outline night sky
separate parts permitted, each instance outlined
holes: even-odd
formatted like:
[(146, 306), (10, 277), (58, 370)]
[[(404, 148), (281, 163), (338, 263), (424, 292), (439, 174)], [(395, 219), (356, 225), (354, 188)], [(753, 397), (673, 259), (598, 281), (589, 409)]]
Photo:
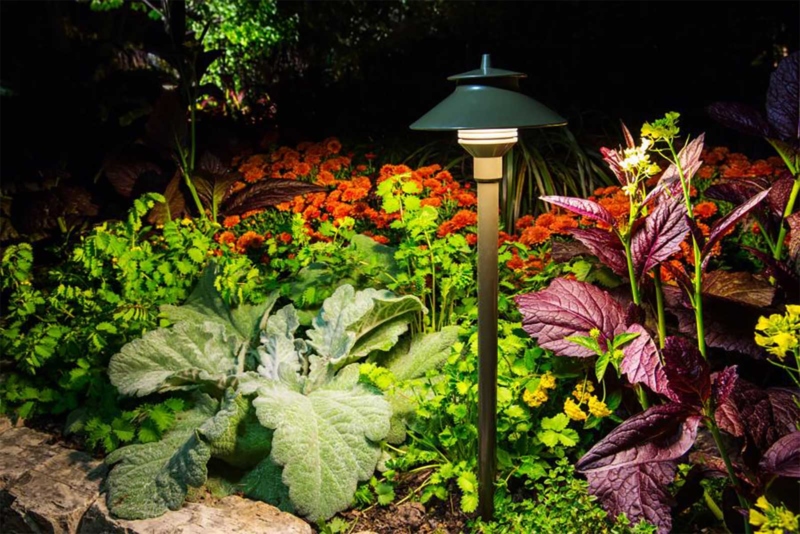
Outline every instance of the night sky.
[[(680, 112), (685, 133), (707, 132), (707, 144), (725, 144), (754, 157), (772, 155), (764, 140), (743, 137), (716, 124), (705, 115), (704, 107), (717, 100), (741, 101), (763, 110), (766, 91), (776, 57), (799, 50), (800, 2), (743, 1), (739, 2), (640, 1), (618, 2), (568, 0), (543, 2), (464, 2), (453, 6), (445, 20), (437, 21), (432, 31), (403, 26), (390, 47), (367, 42), (350, 51), (358, 69), (337, 79), (324, 78), (322, 66), (313, 64), (303, 76), (285, 76), (271, 94), (277, 104), (278, 129), (288, 142), (319, 139), (331, 135), (379, 144), (390, 139), (400, 139), (412, 149), (432, 137), (408, 130), (408, 125), (448, 95), (455, 87), (445, 77), (477, 68), (482, 53), (492, 53), (494, 66), (529, 74), (521, 84), (522, 91), (567, 117), (572, 132), (591, 149), (618, 139), (620, 119), (633, 130), (671, 110)], [(67, 1), (59, 2), (0, 1), (0, 78), (17, 91), (14, 97), (0, 97), (3, 179), (18, 179), (37, 165), (66, 160), (76, 174), (93, 174), (121, 128), (113, 123), (99, 121), (99, 103), (109, 96), (90, 83), (101, 49), (85, 45), (76, 55), (76, 41), (67, 39), (59, 22), (64, 16), (83, 17), (97, 16)], [(300, 34), (301, 45), (316, 40), (326, 46), (324, 26)], [(15, 165), (21, 157), (29, 167)]]

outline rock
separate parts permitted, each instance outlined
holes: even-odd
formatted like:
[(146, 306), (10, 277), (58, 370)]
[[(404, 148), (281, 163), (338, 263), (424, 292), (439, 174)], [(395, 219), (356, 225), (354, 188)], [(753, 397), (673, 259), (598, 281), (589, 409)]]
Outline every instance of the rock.
[(304, 521), (263, 502), (252, 501), (235, 496), (226, 497), (212, 506), (193, 503), (184, 505), (180, 510), (169, 512), (157, 518), (134, 521), (115, 519), (110, 516), (105, 500), (105, 496), (101, 496), (92, 505), (86, 513), (78, 529), (78, 534), (266, 534), (313, 534), (310, 525)]
[(28, 451), (46, 451), (54, 453), (50, 458), (32, 468), (12, 482), (3, 490), (2, 509), (0, 513), (0, 532), (42, 532), (71, 534), (75, 533), (83, 515), (99, 494), (101, 484), (106, 474), (105, 465), (84, 453), (42, 443), (38, 449), (28, 449)]
[(425, 508), (421, 503), (415, 502), (407, 502), (397, 506), (396, 513), (399, 518), (403, 521), (403, 523), (410, 527), (418, 527), (425, 521)]
[(46, 434), (28, 428), (22, 427), (20, 428), (8, 428), (0, 434), (0, 492), (28, 471), (42, 464), (57, 454), (62, 448), (45, 444), (51, 438)]

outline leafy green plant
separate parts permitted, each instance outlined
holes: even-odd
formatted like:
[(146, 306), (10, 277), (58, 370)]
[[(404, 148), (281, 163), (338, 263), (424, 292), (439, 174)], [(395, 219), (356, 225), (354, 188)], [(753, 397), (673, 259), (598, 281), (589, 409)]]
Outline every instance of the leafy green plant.
[(453, 233), (438, 235), (441, 222), (438, 209), (430, 205), (423, 205), (418, 195), (421, 190), (416, 182), (409, 180), (411, 173), (392, 175), (378, 185), (377, 194), (382, 200), (382, 207), (387, 214), (399, 213), (400, 217), (391, 223), (391, 228), (397, 230), (402, 237), (395, 256), (399, 272), (389, 286), (393, 290), (419, 295), (430, 311), (429, 321), (424, 327), (429, 331), (435, 331), (454, 323), (456, 303), (469, 297), (470, 289), (474, 287), (473, 254), (464, 235)]
[[(250, 470), (239, 483), (247, 495), (273, 502), (289, 502), (300, 513), (315, 520), (328, 518), (351, 503), (358, 481), (371, 478), (381, 451), (377, 444), (389, 434), (392, 412), (389, 402), (359, 382), (358, 360), (391, 349), (408, 329), (412, 316), (423, 311), (422, 303), (413, 296), (394, 297), (390, 292), (371, 289), (356, 292), (351, 285), (342, 285), (325, 302), (303, 339), (295, 336), (300, 322), (292, 304), (270, 314), (277, 293), (262, 303), (229, 309), (213, 286), (213, 275), (207, 274), (183, 306), (164, 306), (161, 311), (175, 325), (154, 330), (124, 346), (109, 364), (109, 379), (125, 395), (143, 396), (172, 391), (202, 391), (193, 409), (180, 415), (175, 427), (156, 443), (128, 446), (114, 452), (107, 461), (115, 466), (109, 475), (109, 506), (113, 513), (126, 518), (150, 517), (180, 506), (188, 490), (205, 482), (207, 461), (213, 456), (229, 462), (246, 457), (250, 460), (239, 466)], [(144, 468), (147, 461), (146, 485), (135, 484), (132, 472)], [(247, 422), (250, 430), (235, 429)]]

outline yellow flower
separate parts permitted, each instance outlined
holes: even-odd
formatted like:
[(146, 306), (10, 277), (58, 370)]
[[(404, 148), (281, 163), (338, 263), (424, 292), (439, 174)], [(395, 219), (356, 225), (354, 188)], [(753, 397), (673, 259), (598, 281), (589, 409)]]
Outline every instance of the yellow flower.
[(555, 388), (556, 383), (556, 379), (554, 375), (548, 370), (544, 375), (541, 376), (540, 381), (538, 388), (541, 389), (551, 389)]
[(591, 395), (589, 394), (594, 391), (594, 387), (592, 383), (588, 381), (584, 381), (576, 387), (572, 393), (576, 400), (581, 404), (587, 401)]
[(548, 400), (547, 392), (538, 387), (534, 392), (530, 392), (530, 391), (526, 389), (523, 394), (523, 400), (529, 407), (535, 408), (540, 406)]
[(782, 534), (785, 532), (797, 532), (799, 526), (798, 516), (781, 505), (775, 506), (768, 502), (765, 496), (760, 496), (754, 505), (764, 511), (763, 513), (751, 508), (749, 514), (749, 524), (759, 527), (758, 533), (765, 534)]
[(785, 315), (773, 314), (768, 318), (763, 316), (759, 318), (756, 327), (755, 342), (760, 346), (766, 348), (768, 352), (783, 360), (788, 352), (798, 349), (800, 343), (798, 339), (800, 335), (800, 305), (787, 305)]
[(591, 414), (599, 418), (607, 417), (612, 414), (612, 413), (604, 402), (600, 400), (595, 396), (591, 395), (588, 401), (588, 409)]
[(585, 421), (588, 417), (572, 399), (568, 398), (564, 404), (564, 413), (571, 419), (575, 421)]

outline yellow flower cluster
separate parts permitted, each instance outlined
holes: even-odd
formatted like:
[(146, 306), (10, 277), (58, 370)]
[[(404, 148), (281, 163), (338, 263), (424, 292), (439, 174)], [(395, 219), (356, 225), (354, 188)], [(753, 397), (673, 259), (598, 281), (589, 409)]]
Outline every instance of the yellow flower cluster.
[(769, 534), (783, 534), (786, 532), (798, 532), (799, 525), (798, 516), (793, 513), (782, 506), (775, 506), (768, 502), (764, 496), (760, 496), (756, 502), (756, 507), (761, 509), (763, 513), (755, 509), (749, 510), (749, 523), (754, 526), (759, 526), (758, 533)]
[(760, 346), (765, 347), (770, 354), (774, 355), (782, 361), (789, 351), (796, 351), (800, 346), (800, 305), (787, 305), (785, 315), (772, 314), (768, 317), (760, 317), (756, 326), (755, 342)]
[[(564, 404), (564, 413), (571, 419), (575, 421), (585, 421), (589, 414), (599, 418), (606, 417), (612, 413), (604, 402), (600, 400), (597, 396), (593, 395), (594, 387), (592, 383), (588, 381), (584, 381), (576, 387), (572, 394), (576, 401), (571, 398), (567, 398)], [(580, 408), (584, 403), (587, 404), (588, 414)]]
[(549, 371), (546, 371), (540, 378), (539, 384), (534, 391), (530, 391), (526, 388), (523, 394), (523, 401), (529, 406), (533, 408), (539, 407), (548, 400), (548, 391), (555, 388), (556, 384), (555, 376)]

